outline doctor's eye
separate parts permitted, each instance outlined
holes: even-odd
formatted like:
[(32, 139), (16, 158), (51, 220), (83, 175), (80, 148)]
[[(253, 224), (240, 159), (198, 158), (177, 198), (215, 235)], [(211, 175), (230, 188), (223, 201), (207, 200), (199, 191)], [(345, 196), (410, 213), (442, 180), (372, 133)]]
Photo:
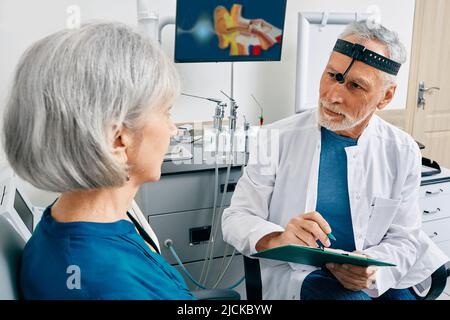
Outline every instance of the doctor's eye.
[(352, 89), (359, 89), (357, 88), (363, 89), (360, 85), (354, 82), (350, 82), (350, 85)]
[(329, 72), (327, 72), (328, 75), (330, 79), (334, 79), (335, 77), (335, 73)]

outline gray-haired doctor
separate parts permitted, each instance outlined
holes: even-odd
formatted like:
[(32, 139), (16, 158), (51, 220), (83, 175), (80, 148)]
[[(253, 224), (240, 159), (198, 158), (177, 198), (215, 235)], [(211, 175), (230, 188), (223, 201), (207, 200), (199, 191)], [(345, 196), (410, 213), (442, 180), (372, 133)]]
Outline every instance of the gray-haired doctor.
[[(406, 53), (396, 34), (381, 26), (376, 29), (369, 28), (364, 20), (348, 26), (336, 44), (321, 78), (319, 106), (317, 110), (301, 113), (267, 126), (267, 131), (276, 132), (277, 139), (270, 140), (271, 150), (276, 145), (275, 155), (269, 165), (262, 163), (259, 155), (267, 153), (265, 142), (260, 141), (259, 151), (252, 154), (247, 167), (235, 190), (230, 207), (224, 211), (222, 222), (224, 240), (245, 255), (287, 244), (298, 244), (316, 247), (319, 239), (324, 245), (351, 251), (359, 251), (368, 256), (394, 263), (396, 267), (368, 268), (347, 265), (329, 264), (321, 269), (315, 267), (272, 260), (260, 260), (264, 299), (415, 299), (407, 288), (426, 279), (448, 259), (421, 230), (421, 215), (419, 209), (419, 189), (421, 177), (421, 153), (415, 141), (407, 134), (374, 115), (374, 111), (384, 109), (393, 98), (396, 88), (395, 78), (401, 63), (406, 61)], [(338, 241), (330, 243), (326, 236), (331, 231)]]

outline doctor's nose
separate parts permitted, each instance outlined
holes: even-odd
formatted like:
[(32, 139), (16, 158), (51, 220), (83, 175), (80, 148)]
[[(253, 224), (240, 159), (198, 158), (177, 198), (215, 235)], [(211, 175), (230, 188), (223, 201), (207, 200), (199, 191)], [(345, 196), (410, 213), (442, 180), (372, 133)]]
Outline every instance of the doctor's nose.
[(335, 82), (328, 87), (326, 92), (324, 96), (323, 97), (328, 103), (333, 104), (341, 104), (343, 101), (343, 94), (342, 90), (345, 90), (344, 86), (337, 82)]

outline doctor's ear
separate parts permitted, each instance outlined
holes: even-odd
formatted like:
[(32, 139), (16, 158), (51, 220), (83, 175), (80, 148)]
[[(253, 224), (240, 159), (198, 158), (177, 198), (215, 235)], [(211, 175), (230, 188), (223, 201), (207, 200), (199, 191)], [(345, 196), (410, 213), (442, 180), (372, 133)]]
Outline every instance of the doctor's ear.
[(110, 137), (109, 142), (112, 149), (113, 154), (120, 163), (126, 164), (128, 161), (128, 156), (127, 152), (131, 144), (132, 139), (132, 135), (131, 131), (122, 125), (116, 124), (112, 126), (110, 133)]
[(392, 84), (387, 88), (381, 101), (378, 103), (377, 108), (379, 110), (383, 110), (392, 100), (395, 95), (396, 90), (397, 88), (397, 84)]

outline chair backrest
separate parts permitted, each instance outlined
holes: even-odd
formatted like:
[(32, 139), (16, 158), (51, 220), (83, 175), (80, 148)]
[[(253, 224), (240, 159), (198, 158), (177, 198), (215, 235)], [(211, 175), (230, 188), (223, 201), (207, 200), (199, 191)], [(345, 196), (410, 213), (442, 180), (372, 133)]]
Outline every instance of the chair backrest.
[(446, 287), (447, 279), (450, 275), (450, 269), (447, 269), (446, 265), (442, 265), (441, 267), (434, 271), (431, 277), (431, 281), (430, 288), (425, 296), (419, 295), (416, 291), (414, 287), (409, 288), (410, 292), (419, 300), (434, 300), (438, 298), (442, 293)]
[(253, 259), (246, 256), (243, 256), (245, 276), (246, 290), (247, 300), (262, 300), (262, 284), (260, 266), (259, 259)]
[(0, 300), (14, 300), (19, 299), (20, 295), (19, 292), (18, 277), (21, 255), (26, 242), (15, 229), (9, 220), (7, 220), (4, 216), (0, 215)]

